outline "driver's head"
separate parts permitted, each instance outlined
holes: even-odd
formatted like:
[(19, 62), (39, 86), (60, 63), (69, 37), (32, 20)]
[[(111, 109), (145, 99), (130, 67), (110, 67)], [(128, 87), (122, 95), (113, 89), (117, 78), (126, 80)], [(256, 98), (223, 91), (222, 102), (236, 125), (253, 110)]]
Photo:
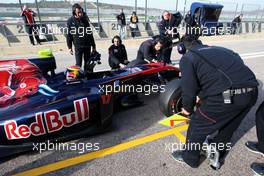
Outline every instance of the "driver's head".
[(80, 67), (79, 66), (75, 66), (75, 65), (73, 66), (69, 66), (66, 70), (65, 74), (67, 82), (68, 81), (74, 81), (78, 80), (80, 76), (82, 73), (82, 71)]

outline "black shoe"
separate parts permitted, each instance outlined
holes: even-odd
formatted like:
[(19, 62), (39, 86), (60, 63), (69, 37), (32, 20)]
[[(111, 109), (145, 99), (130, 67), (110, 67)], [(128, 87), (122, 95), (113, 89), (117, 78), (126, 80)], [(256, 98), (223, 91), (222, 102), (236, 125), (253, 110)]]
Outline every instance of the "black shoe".
[(258, 143), (256, 142), (249, 141), (245, 143), (246, 146), (248, 150), (254, 153), (259, 154), (261, 154), (264, 158), (264, 153), (263, 153), (260, 151), (259, 150), (257, 146), (258, 146)]
[(183, 151), (176, 151), (172, 153), (172, 156), (174, 160), (180, 163), (185, 164), (186, 164), (184, 160), (183, 159)]
[(260, 176), (264, 176), (264, 164), (262, 163), (252, 163), (250, 167), (251, 167), (251, 169), (256, 175)]

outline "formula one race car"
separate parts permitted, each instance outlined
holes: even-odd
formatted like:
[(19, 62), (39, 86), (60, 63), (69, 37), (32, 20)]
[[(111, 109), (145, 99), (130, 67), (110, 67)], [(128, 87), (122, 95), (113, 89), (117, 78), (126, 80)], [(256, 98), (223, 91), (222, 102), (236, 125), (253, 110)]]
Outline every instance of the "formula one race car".
[[(69, 80), (65, 79), (65, 72), (55, 74), (56, 64), (55, 59), (52, 55), (45, 58), (28, 59), (6, 60), (0, 61), (0, 70), (1, 74), (0, 89), (0, 140), (0, 157), (2, 157), (27, 150), (32, 150), (32, 145), (34, 142), (57, 141), (64, 141), (84, 136), (88, 134), (96, 133), (108, 127), (111, 123), (113, 114), (117, 105), (126, 106), (125, 99), (133, 93), (125, 91), (119, 87), (153, 84), (164, 84), (174, 79), (179, 77), (179, 69), (172, 65), (167, 65), (161, 62), (153, 63), (144, 65), (109, 71), (79, 74), (77, 79)], [(67, 76), (72, 76), (74, 71)], [(117, 91), (112, 91), (118, 87)]]

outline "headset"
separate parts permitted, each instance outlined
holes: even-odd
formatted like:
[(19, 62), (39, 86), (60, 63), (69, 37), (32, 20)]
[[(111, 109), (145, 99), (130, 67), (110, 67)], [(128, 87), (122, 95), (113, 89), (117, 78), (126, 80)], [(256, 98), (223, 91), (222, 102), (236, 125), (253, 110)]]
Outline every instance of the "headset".
[(179, 54), (184, 55), (186, 52), (187, 51), (185, 46), (183, 42), (180, 42), (177, 46), (177, 50)]
[(83, 14), (83, 9), (80, 4), (76, 3), (74, 5), (73, 3), (72, 10), (72, 15), (75, 16), (76, 15), (75, 11), (77, 10), (75, 9), (80, 9), (82, 12)]
[(118, 39), (120, 43), (121, 46), (122, 42), (122, 38), (121, 40), (120, 36), (117, 35), (113, 37), (112, 42), (113, 43), (114, 43), (114, 39)]

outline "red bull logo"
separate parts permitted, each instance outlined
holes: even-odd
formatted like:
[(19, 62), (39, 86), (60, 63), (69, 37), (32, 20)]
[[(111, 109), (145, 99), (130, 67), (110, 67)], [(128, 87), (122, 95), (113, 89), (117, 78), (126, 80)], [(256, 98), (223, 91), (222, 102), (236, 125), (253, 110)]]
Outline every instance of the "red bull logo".
[(66, 127), (70, 127), (76, 124), (80, 123), (89, 119), (89, 109), (88, 102), (87, 98), (86, 98), (74, 101), (74, 112), (68, 114), (62, 115), (60, 113), (57, 109), (45, 112), (40, 112), (35, 114), (35, 122), (31, 123), (30, 125), (26, 125), (22, 124), (17, 126), (17, 122), (14, 120), (7, 121), (4, 123), (4, 127), (7, 139), (10, 140), (25, 138), (27, 138), (31, 136), (31, 135), (36, 136), (45, 135), (43, 134), (52, 133), (58, 131)]

